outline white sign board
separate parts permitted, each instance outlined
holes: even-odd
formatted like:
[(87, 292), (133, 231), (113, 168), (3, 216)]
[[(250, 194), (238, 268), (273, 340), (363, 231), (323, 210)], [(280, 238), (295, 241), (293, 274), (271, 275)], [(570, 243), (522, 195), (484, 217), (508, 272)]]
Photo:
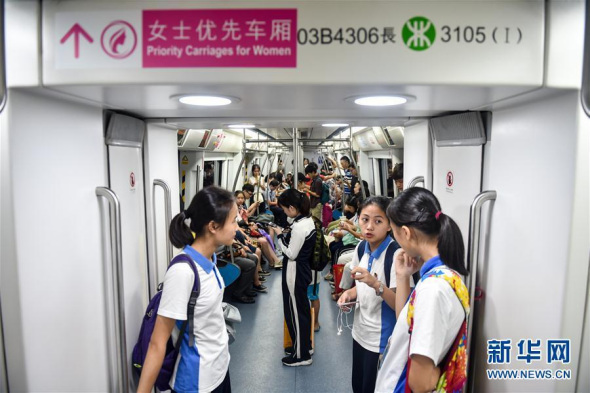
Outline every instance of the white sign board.
[[(46, 84), (81, 83), (160, 83), (184, 81), (226, 82), (230, 73), (233, 81), (253, 83), (257, 81), (295, 83), (348, 83), (352, 74), (359, 83), (525, 85), (539, 85), (543, 81), (544, 1), (516, 1), (506, 2), (420, 2), (343, 2), (325, 1), (303, 2), (223, 2), (223, 9), (219, 3), (201, 2), (190, 4), (186, 2), (135, 3), (132, 10), (128, 3), (108, 2), (44, 2), (43, 25), (44, 80)], [(235, 68), (249, 70), (241, 73), (230, 72)]]

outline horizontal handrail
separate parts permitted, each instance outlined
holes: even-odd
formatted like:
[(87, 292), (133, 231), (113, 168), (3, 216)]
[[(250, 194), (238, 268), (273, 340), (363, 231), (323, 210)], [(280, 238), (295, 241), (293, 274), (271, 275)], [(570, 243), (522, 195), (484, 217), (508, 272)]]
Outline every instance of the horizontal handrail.
[(411, 188), (416, 186), (417, 184), (421, 183), (425, 184), (425, 180), (424, 176), (416, 176), (418, 177), (414, 177), (409, 183), (407, 188)]

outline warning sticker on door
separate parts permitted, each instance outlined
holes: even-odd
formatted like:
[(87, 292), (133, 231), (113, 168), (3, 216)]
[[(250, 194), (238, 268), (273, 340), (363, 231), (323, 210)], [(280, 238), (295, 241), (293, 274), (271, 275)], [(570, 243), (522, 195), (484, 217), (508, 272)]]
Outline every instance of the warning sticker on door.
[(446, 175), (446, 191), (450, 193), (453, 193), (454, 175), (452, 171), (448, 171)]

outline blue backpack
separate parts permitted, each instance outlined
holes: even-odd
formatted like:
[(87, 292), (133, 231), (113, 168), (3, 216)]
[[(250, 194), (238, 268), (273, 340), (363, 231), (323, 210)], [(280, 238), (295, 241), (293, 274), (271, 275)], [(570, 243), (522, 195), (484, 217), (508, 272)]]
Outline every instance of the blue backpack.
[[(189, 339), (189, 345), (194, 346), (194, 337), (193, 333), (194, 327), (194, 311), (197, 299), (200, 292), (200, 282), (197, 270), (191, 258), (185, 254), (178, 254), (169, 264), (168, 269), (176, 263), (186, 262), (194, 272), (195, 279), (187, 308), (187, 320), (183, 321), (178, 338), (174, 344), (170, 337), (166, 347), (166, 353), (159, 373), (156, 380), (155, 385), (160, 391), (170, 390), (169, 382), (173, 372), (180, 348), (181, 342), (188, 325), (190, 330)], [(158, 287), (158, 291), (151, 300), (146, 310), (140, 330), (138, 339), (132, 354), (132, 366), (138, 376), (140, 376), (156, 321), (163, 288), (163, 282)]]

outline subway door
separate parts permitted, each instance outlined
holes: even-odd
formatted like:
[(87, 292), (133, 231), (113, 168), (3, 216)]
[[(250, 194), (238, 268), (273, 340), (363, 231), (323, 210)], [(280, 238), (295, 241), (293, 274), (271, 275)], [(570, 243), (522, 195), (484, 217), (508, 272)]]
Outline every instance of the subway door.
[(135, 381), (131, 367), (131, 356), (134, 344), (138, 336), (142, 319), (149, 300), (148, 269), (146, 231), (145, 194), (142, 152), (145, 124), (142, 120), (114, 113), (107, 113), (105, 117), (107, 126), (106, 141), (108, 150), (109, 180), (110, 187), (120, 200), (121, 224), (121, 242), (123, 271), (125, 318), (125, 332), (130, 386), (131, 392), (136, 390)]
[(158, 283), (162, 282), (169, 262), (175, 251), (168, 238), (168, 230), (171, 219), (180, 212), (179, 189), (179, 167), (176, 162), (178, 154), (175, 128), (171, 129), (159, 124), (148, 122), (144, 142), (144, 163), (146, 191), (146, 208), (148, 243), (148, 253), (150, 280), (150, 297), (155, 294)]
[(467, 247), (469, 224), (470, 207), (475, 197), (481, 190), (482, 146), (462, 146), (458, 147), (434, 147), (433, 180), (433, 192), (437, 197), (441, 205), (443, 213), (447, 214), (455, 220), (461, 230), (466, 251)]
[[(404, 128), (404, 147), (403, 152), (404, 174), (404, 189), (417, 185), (432, 190), (432, 141), (427, 121), (422, 121), (417, 123), (409, 125)], [(424, 181), (419, 181), (422, 177)]]
[(482, 115), (476, 112), (467, 113), (430, 119), (430, 128), (437, 145), (433, 147), (433, 169), (432, 190), (439, 200), (443, 212), (453, 218), (461, 230), (465, 248), (465, 256), (467, 253), (470, 209), (474, 199), (481, 191), (483, 156), (483, 145), (486, 141)]
[(0, 114), (1, 183), (1, 273), (2, 327), (9, 392), (112, 392), (108, 370), (111, 363), (107, 349), (112, 338), (108, 333), (105, 311), (104, 264), (101, 243), (101, 214), (95, 191), (96, 187), (107, 185), (106, 157), (102, 109), (18, 89), (10, 89), (7, 108)]

